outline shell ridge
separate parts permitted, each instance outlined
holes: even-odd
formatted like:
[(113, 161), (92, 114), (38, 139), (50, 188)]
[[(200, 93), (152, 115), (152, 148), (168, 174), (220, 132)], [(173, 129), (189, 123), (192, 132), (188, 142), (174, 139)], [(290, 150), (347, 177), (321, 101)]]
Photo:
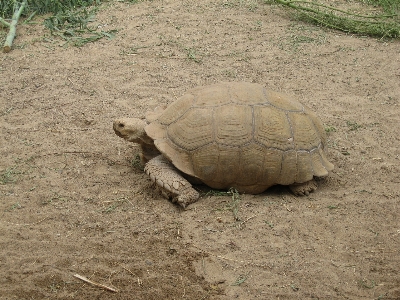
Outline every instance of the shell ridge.
[(299, 158), (298, 151), (295, 150), (296, 160), (296, 173), (294, 177), (294, 181), (296, 181), (300, 172), (299, 169)]
[(186, 110), (177, 118), (173, 121), (167, 124), (162, 124), (164, 123), (160, 122), (159, 123), (168, 127), (169, 126), (172, 124), (176, 123), (182, 119), (193, 107), (194, 106), (191, 106)]
[(215, 117), (216, 119), (215, 112), (215, 108), (212, 108), (212, 113), (210, 114), (212, 114), (211, 118), (212, 124), (212, 130), (213, 128), (211, 135), (212, 133), (212, 139), (215, 143), (216, 139), (216, 122)]
[[(266, 158), (266, 154), (265, 152), (262, 158), (262, 168), (261, 173), (258, 179), (257, 180), (257, 184), (259, 185), (263, 185), (263, 179), (265, 179), (263, 175), (265, 164)], [(263, 148), (265, 148), (264, 146)], [(265, 182), (264, 183), (265, 185)]]
[[(156, 122), (164, 126), (169, 126), (169, 125), (174, 123), (178, 120), (192, 108), (195, 101), (195, 97), (197, 96), (191, 93), (188, 93), (180, 97), (171, 103), (169, 103), (166, 107), (151, 123), (154, 122)], [(164, 114), (167, 114), (173, 105), (180, 102), (185, 100), (187, 101), (189, 100), (183, 98), (188, 96), (190, 95), (194, 97), (191, 100), (191, 105), (183, 112), (185, 113), (181, 113), (179, 117), (176, 118), (172, 121), (168, 123), (162, 121), (162, 117), (166, 115)]]
[(272, 104), (268, 101), (267, 92), (267, 91), (265, 87), (263, 87), (263, 93), (265, 100), (267, 103), (265, 104)]
[(293, 127), (291, 120), (287, 111), (285, 113), (287, 120), (289, 124), (291, 135), (291, 140), (292, 138), (291, 142), (292, 150), (296, 150), (295, 147), (295, 139)]
[[(297, 101), (295, 102), (298, 102), (299, 105), (300, 103), (301, 109), (297, 109), (283, 108), (278, 106), (274, 104), (269, 99), (268, 95), (268, 91), (264, 86), (263, 88), (263, 93), (265, 98), (265, 102), (268, 102), (266, 103), (261, 103), (260, 106), (265, 106), (269, 105), (273, 107), (282, 111), (289, 112), (300, 112), (304, 111), (304, 105), (301, 103)], [(281, 93), (280, 94), (279, 92), (280, 96), (286, 97), (285, 101), (286, 100), (290, 101), (290, 97)], [(269, 91), (272, 92), (274, 91)], [(273, 95), (272, 96), (273, 98)]]
[(310, 157), (309, 162), (310, 163), (313, 176), (314, 178), (315, 174), (314, 176), (315, 173), (314, 166), (313, 167), (311, 152), (315, 150), (314, 149), (310, 151), (309, 152), (309, 159)]
[[(321, 148), (319, 147), (315, 149), (314, 148), (311, 152), (310, 150), (311, 160), (311, 162), (313, 171), (313, 175), (318, 177), (320, 175), (318, 175), (313, 163), (312, 155), (317, 155), (318, 157), (319, 164), (318, 166), (323, 168), (327, 174), (328, 172), (328, 171), (324, 164), (323, 165), (323, 160), (320, 154), (321, 153), (318, 153)], [(322, 143), (319, 144), (322, 145)]]
[(196, 151), (205, 147), (212, 144), (215, 144), (220, 145), (217, 142), (213, 141), (204, 144), (195, 148), (190, 149), (184, 146), (179, 145), (172, 140), (173, 139), (167, 139), (169, 140), (175, 145), (180, 148), (188, 152)]
[(321, 147), (320, 146), (319, 150), (322, 151), (323, 155), (320, 154), (320, 156), (322, 163), (324, 167), (328, 172), (334, 168), (333, 164), (329, 162), (325, 155), (326, 155), (326, 152), (324, 151), (324, 147), (322, 147), (323, 146), (324, 146), (321, 142)]
[[(316, 170), (315, 170), (312, 158), (312, 156), (310, 160), (311, 161), (311, 165), (313, 172), (314, 177), (316, 173)], [(312, 152), (317, 151), (314, 149), (311, 153), (310, 151), (310, 156)]]
[(305, 110), (303, 105), (302, 104), (302, 109), (300, 110), (285, 109), (277, 106), (271, 103), (260, 103), (258, 104), (253, 104), (253, 106), (257, 106), (264, 107), (269, 106), (273, 107), (278, 110), (286, 112), (301, 113), (305, 113)]
[[(241, 146), (247, 146), (251, 144), (252, 143), (256, 144), (266, 149), (267, 150), (277, 150), (283, 152), (285, 152), (295, 150), (295, 151), (311, 153), (311, 151), (314, 151), (320, 148), (321, 143), (316, 147), (314, 147), (310, 149), (292, 149), (282, 150), (281, 148), (275, 147), (267, 147), (258, 141), (256, 140), (252, 141), (251, 141), (244, 144)], [(227, 144), (222, 144), (222, 143), (218, 145), (229, 146), (230, 146), (234, 148), (236, 147), (234, 146)], [(241, 147), (239, 146), (238, 146), (237, 147)]]
[[(206, 128), (206, 131), (203, 130), (204, 135), (201, 136), (199, 142), (197, 146), (190, 143), (185, 142), (185, 138), (189, 137), (190, 133), (187, 129), (192, 129), (196, 126), (193, 120), (193, 115), (204, 117), (204, 113), (208, 113), (210, 108), (206, 107), (200, 107), (197, 112), (192, 106), (184, 112), (180, 117), (176, 119), (168, 125), (165, 126), (166, 136), (169, 140), (173, 144), (177, 147), (183, 149), (187, 151), (191, 151), (202, 147), (212, 143), (215, 139), (213, 135), (209, 133), (210, 129), (213, 131), (213, 124), (209, 122), (212, 121), (212, 115), (210, 120), (207, 115), (206, 119), (201, 118), (201, 125), (208, 125), (210, 128)], [(189, 127), (184, 126), (186, 121), (183, 120), (192, 120), (189, 124)], [(178, 129), (184, 134), (182, 135), (176, 134)], [(204, 139), (207, 135), (206, 142)], [(201, 110), (201, 114), (196, 114), (200, 112)], [(176, 125), (175, 129), (172, 127)], [(182, 139), (184, 140), (182, 143)]]
[[(317, 133), (319, 132), (318, 128), (315, 123), (313, 119), (309, 117), (308, 118), (310, 119), (314, 129)], [(320, 142), (321, 140), (320, 144), (323, 150), (325, 147), (325, 146), (323, 142), (324, 142), (322, 138), (321, 137), (320, 135)], [(306, 112), (303, 113), (306, 114)]]
[(283, 167), (284, 155), (284, 154), (285, 153), (281, 153), (280, 166), (279, 174), (276, 176), (275, 181), (277, 184), (281, 179)]
[[(323, 167), (326, 171), (328, 174), (329, 171), (326, 167), (324, 163), (323, 157), (319, 154), (320, 161)], [(321, 148), (317, 148), (319, 149), (317, 150), (322, 149), (323, 152), (323, 149)], [(322, 146), (322, 143), (321, 144)]]

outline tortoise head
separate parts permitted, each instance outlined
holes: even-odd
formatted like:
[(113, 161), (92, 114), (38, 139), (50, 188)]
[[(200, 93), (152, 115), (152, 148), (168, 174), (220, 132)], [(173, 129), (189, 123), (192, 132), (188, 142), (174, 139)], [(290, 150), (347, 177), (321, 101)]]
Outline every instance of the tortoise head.
[(113, 126), (114, 132), (120, 137), (130, 142), (139, 143), (139, 144), (146, 143), (152, 143), (152, 139), (147, 136), (144, 129), (147, 124), (146, 122), (138, 118), (122, 118), (114, 121)]

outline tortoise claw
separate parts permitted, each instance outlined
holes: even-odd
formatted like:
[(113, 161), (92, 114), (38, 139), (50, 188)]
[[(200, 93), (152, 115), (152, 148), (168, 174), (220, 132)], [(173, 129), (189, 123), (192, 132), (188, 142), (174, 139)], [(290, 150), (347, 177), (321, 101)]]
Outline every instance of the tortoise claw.
[(312, 180), (302, 183), (298, 184), (298, 183), (290, 185), (289, 187), (292, 192), (297, 196), (309, 196), (310, 193), (314, 192), (317, 188), (317, 184), (315, 180), (313, 178)]

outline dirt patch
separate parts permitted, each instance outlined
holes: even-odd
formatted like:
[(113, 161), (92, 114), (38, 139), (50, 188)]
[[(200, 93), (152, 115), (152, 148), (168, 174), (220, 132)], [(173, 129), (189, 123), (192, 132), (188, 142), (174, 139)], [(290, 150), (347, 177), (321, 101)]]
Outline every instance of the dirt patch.
[[(104, 39), (81, 48), (61, 47), (62, 42), (53, 38), (41, 39), (46, 33), (41, 25), (20, 25), (14, 51), (1, 55), (0, 105), (1, 133), (0, 191), (0, 299), (256, 299), (400, 299), (399, 153), (400, 119), (400, 49), (398, 41), (387, 41), (347, 35), (291, 21), (284, 10), (255, 1), (170, 1), (131, 3), (111, 2), (104, 6), (97, 19), (104, 30), (119, 29), (115, 39)], [(170, 103), (190, 88), (221, 81), (241, 81), (258, 82), (272, 89), (293, 95), (320, 115), (328, 132), (330, 160), (335, 164), (335, 169), (314, 194), (304, 198), (293, 197), (286, 187), (275, 187), (260, 195), (241, 195), (239, 202), (229, 194), (204, 196), (185, 211), (167, 201), (154, 191), (149, 179), (135, 164), (137, 148), (114, 135), (111, 121), (117, 117), (139, 117), (157, 105)], [(117, 289), (117, 294), (80, 281), (74, 273)]]

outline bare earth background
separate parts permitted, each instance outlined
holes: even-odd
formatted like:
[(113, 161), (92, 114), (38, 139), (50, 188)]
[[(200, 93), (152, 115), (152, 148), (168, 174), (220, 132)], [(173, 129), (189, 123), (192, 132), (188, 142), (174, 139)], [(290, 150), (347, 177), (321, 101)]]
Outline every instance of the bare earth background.
[[(14, 51), (0, 55), (0, 112), (1, 132), (0, 191), (0, 299), (356, 299), (400, 299), (400, 160), (400, 42), (353, 36), (292, 21), (284, 9), (254, 1), (197, 1), (158, 0), (136, 4), (111, 2), (103, 6), (96, 19), (103, 30), (119, 29), (115, 39), (105, 39), (81, 48), (59, 46), (64, 43), (51, 37), (42, 25), (20, 25)], [(260, 195), (242, 195), (234, 201), (229, 194), (205, 195), (185, 211), (155, 193), (150, 181), (135, 163), (137, 148), (114, 135), (111, 121), (119, 116), (140, 117), (158, 105), (170, 103), (191, 88), (221, 81), (251, 81), (293, 95), (316, 112), (322, 119), (328, 132), (330, 158), (336, 168), (313, 195), (296, 198), (284, 187), (275, 187)], [(81, 281), (73, 274), (78, 274), (119, 290), (114, 293)]]

